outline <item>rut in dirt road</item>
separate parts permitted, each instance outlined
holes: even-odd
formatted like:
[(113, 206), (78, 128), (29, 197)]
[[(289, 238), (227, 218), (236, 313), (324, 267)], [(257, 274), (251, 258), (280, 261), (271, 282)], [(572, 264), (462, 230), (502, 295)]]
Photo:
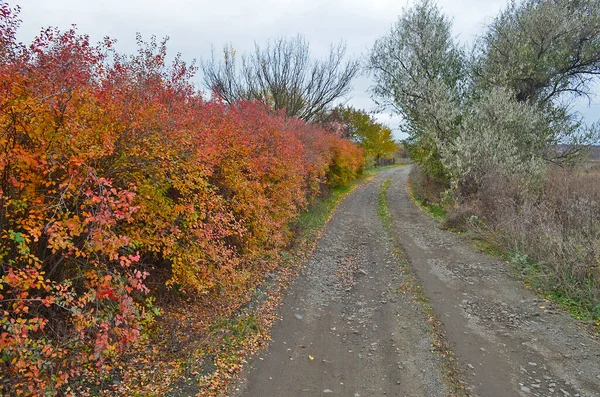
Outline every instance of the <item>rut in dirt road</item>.
[[(512, 276), (510, 267), (497, 259), (476, 252), (471, 242), (449, 232), (440, 230), (436, 223), (414, 205), (406, 189), (407, 167), (382, 171), (373, 179), (364, 183), (343, 201), (327, 226), (314, 254), (284, 300), (281, 312), (283, 320), (273, 328), (271, 346), (261, 356), (254, 358), (230, 394), (235, 396), (264, 397), (340, 395), (345, 396), (449, 396), (456, 384), (448, 384), (444, 375), (449, 370), (440, 354), (433, 350), (429, 315), (413, 294), (400, 286), (412, 281), (402, 274), (397, 247), (401, 247), (420, 283), (437, 318), (443, 323), (448, 343), (454, 351), (470, 396), (600, 396), (600, 346), (578, 327), (576, 322), (538, 299)], [(385, 230), (378, 214), (378, 194), (387, 179), (390, 183), (387, 199), (393, 221), (390, 234)]]
[(515, 279), (510, 265), (490, 256), (475, 252), (472, 242), (448, 231), (440, 230), (436, 222), (417, 208), (410, 199), (406, 183), (409, 168), (390, 172), (392, 183), (387, 195), (396, 233), (438, 318), (443, 322), (447, 338), (462, 368), (473, 395), (484, 396), (600, 396), (600, 345), (568, 315), (561, 313), (549, 303), (539, 299), (519, 281)]
[(427, 317), (410, 294), (399, 290), (402, 276), (392, 242), (388, 237), (377, 214), (379, 193), (386, 178), (381, 173), (373, 179), (364, 183), (341, 203), (325, 229), (313, 257), (284, 300), (281, 314), (283, 319), (272, 331), (272, 342), (265, 354), (254, 359), (234, 395), (251, 397), (340, 396), (445, 396), (449, 393), (440, 376), (441, 365), (438, 355), (432, 352)]

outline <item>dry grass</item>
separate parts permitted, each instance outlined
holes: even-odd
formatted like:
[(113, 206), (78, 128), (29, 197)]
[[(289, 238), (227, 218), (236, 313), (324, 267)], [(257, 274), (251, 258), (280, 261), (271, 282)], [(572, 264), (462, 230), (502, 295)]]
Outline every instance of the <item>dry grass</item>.
[(600, 166), (583, 166), (576, 168), (553, 168), (549, 170), (546, 181), (540, 186), (527, 189), (522, 187), (515, 178), (498, 173), (488, 176), (486, 182), (475, 197), (460, 206), (481, 217), (484, 221), (472, 225), (502, 246), (522, 272), (535, 286), (571, 308), (581, 317), (596, 320), (600, 319)]
[(446, 227), (455, 230), (470, 230), (494, 253), (504, 255), (517, 267), (527, 282), (546, 296), (560, 303), (580, 319), (587, 320), (600, 326), (600, 162), (587, 162), (572, 168), (551, 167), (544, 182), (536, 186), (525, 186), (523, 179), (496, 170), (486, 176), (478, 191), (459, 203), (441, 199), (446, 188), (426, 176), (415, 165), (410, 175), (411, 190), (415, 199), (433, 214), (433, 209), (444, 214), (438, 217)]
[(429, 205), (437, 205), (441, 204), (443, 194), (446, 190), (446, 186), (440, 184), (422, 172), (419, 166), (416, 165), (412, 167), (409, 176), (409, 182), (411, 186), (413, 197), (424, 204)]

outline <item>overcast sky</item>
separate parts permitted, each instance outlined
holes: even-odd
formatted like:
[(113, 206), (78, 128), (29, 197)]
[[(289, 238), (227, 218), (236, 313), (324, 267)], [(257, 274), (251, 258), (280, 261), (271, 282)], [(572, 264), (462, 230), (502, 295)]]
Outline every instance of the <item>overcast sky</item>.
[[(28, 44), (43, 27), (56, 26), (64, 30), (76, 24), (80, 33), (89, 34), (93, 43), (108, 35), (118, 41), (117, 47), (121, 52), (132, 53), (136, 50), (135, 35), (137, 31), (147, 38), (154, 34), (159, 37), (170, 36), (168, 47), (171, 55), (180, 52), (185, 60), (199, 59), (210, 55), (211, 43), (217, 49), (231, 42), (238, 53), (253, 49), (254, 41), (263, 42), (270, 38), (302, 34), (309, 40), (313, 55), (320, 56), (326, 54), (330, 44), (342, 40), (346, 41), (349, 56), (363, 57), (377, 38), (385, 35), (404, 7), (410, 3), (406, 0), (182, 0), (23, 0), (8, 2), (12, 5), (19, 4), (22, 9), (20, 17), (23, 21), (18, 38)], [(454, 20), (454, 33), (460, 41), (470, 44), (505, 4), (507, 0), (439, 0), (438, 4)], [(362, 77), (356, 81), (348, 104), (369, 111), (374, 109), (375, 105), (367, 92), (370, 82), (368, 78)], [(584, 100), (577, 107), (590, 122), (600, 119), (600, 98), (596, 98), (590, 108)], [(399, 119), (380, 114), (379, 119), (396, 129)], [(200, 88), (200, 77), (196, 79)]]

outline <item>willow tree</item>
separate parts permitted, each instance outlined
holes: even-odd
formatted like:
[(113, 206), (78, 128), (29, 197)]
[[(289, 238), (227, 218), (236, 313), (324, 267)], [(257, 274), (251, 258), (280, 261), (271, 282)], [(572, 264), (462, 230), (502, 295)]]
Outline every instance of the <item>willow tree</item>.
[(536, 102), (544, 104), (554, 101), (567, 94), (577, 96), (588, 96), (591, 91), (591, 84), (600, 73), (600, 3), (596, 0), (528, 0), (519, 2), (513, 1), (491, 23), (477, 45), (478, 59), (475, 75), (481, 89), (487, 89), (492, 86), (501, 86), (509, 88), (514, 92), (518, 101)]
[(412, 158), (422, 166), (426, 173), (440, 180), (445, 180), (446, 174), (441, 160), (439, 148), (449, 142), (455, 134), (460, 120), (460, 106), (464, 76), (464, 62), (462, 53), (452, 36), (451, 29), (451, 21), (444, 15), (436, 4), (429, 0), (422, 0), (404, 11), (387, 35), (377, 40), (372, 48), (368, 61), (368, 68), (374, 79), (374, 84), (371, 90), (374, 100), (383, 107), (392, 108), (405, 119), (404, 129), (408, 134), (407, 147)]
[(576, 97), (592, 95), (593, 82), (600, 74), (600, 2), (587, 0), (525, 0), (510, 2), (491, 23), (476, 44), (470, 70), (469, 99), (468, 106), (463, 106), (461, 125), (458, 135), (442, 150), (443, 164), (461, 196), (468, 196), (477, 191), (491, 174), (502, 174), (519, 178), (521, 186), (536, 186), (544, 177), (548, 163), (562, 164), (575, 158), (598, 138), (598, 125), (587, 125), (571, 107)]

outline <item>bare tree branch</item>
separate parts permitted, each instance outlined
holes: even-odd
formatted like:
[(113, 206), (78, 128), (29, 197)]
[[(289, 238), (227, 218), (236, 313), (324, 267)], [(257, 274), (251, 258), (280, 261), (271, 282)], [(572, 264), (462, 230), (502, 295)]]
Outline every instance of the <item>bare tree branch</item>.
[(265, 48), (256, 43), (253, 53), (242, 56), (241, 65), (238, 71), (236, 60), (236, 53), (231, 45), (223, 47), (223, 60), (217, 60), (214, 50), (210, 59), (202, 62), (201, 67), (204, 73), (204, 85), (220, 98), (230, 104), (240, 100), (256, 99), (277, 110), (283, 110), (287, 116), (311, 121), (332, 104), (337, 99), (349, 93), (352, 81), (359, 71), (360, 66), (357, 60), (345, 61), (346, 47), (342, 42), (331, 46), (327, 59), (311, 59), (308, 42), (301, 36), (293, 38), (281, 38), (267, 42)]

